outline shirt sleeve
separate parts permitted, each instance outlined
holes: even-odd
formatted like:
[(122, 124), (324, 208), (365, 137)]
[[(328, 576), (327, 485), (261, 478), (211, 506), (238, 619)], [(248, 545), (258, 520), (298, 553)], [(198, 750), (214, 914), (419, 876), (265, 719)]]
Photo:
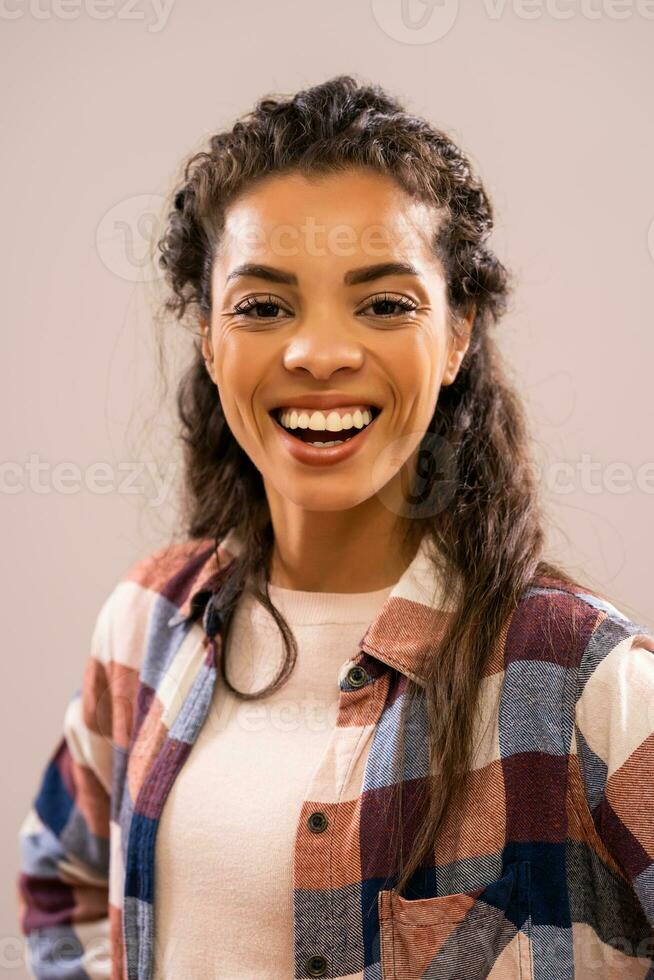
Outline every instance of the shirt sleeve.
[(575, 737), (583, 790), (594, 825), (603, 843), (631, 884), (650, 924), (654, 926), (654, 695), (654, 638), (647, 628), (638, 626), (614, 611), (598, 625), (586, 646), (578, 669), (575, 714)]
[(111, 702), (105, 640), (109, 610), (108, 598), (98, 614), (92, 634), (90, 655), (86, 659), (81, 688), (72, 695), (64, 712), (63, 729), (42, 771), (35, 797), (18, 831), (20, 868), (16, 884), (20, 928), (26, 938), (25, 949), (27, 963), (33, 977), (54, 980), (76, 977), (98, 980), (111, 977), (109, 898), (110, 811), (112, 771)]

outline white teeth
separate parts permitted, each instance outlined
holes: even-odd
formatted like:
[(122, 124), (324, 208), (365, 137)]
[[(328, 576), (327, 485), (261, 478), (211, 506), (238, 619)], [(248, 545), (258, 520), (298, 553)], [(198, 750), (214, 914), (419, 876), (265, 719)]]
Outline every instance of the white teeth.
[(306, 411), (291, 409), (280, 411), (279, 418), (281, 424), (288, 429), (310, 429), (316, 431), (325, 431), (336, 432), (355, 427), (361, 429), (371, 423), (373, 416), (371, 410), (367, 409), (363, 412), (359, 409), (341, 416), (337, 411), (331, 411), (327, 414), (317, 410), (310, 414)]
[(314, 411), (310, 417), (309, 422), (309, 428), (312, 430), (319, 430), (324, 431), (326, 428), (326, 421), (324, 415), (320, 412)]

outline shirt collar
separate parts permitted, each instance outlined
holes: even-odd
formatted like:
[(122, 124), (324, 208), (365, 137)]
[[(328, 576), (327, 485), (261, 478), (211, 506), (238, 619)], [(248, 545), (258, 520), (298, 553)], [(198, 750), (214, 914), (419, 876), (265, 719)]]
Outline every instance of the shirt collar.
[[(412, 561), (396, 583), (360, 642), (363, 650), (421, 684), (424, 682), (424, 669), (427, 658), (433, 657), (434, 649), (442, 640), (456, 605), (456, 595), (449, 596), (445, 594), (442, 570), (443, 560), (429, 537), (425, 534)], [(460, 589), (460, 579), (455, 576), (455, 592)]]
[[(360, 641), (361, 650), (423, 684), (423, 663), (443, 637), (454, 607), (454, 597), (445, 596), (440, 571), (443, 563), (433, 564), (434, 546), (429, 537), (425, 534), (412, 561), (398, 580)], [(168, 622), (171, 626), (203, 614), (203, 625), (207, 623), (207, 603), (217, 585), (220, 574), (241, 551), (242, 542), (232, 529), (220, 542), (217, 553), (214, 540), (203, 539), (192, 556), (170, 584), (178, 609)]]

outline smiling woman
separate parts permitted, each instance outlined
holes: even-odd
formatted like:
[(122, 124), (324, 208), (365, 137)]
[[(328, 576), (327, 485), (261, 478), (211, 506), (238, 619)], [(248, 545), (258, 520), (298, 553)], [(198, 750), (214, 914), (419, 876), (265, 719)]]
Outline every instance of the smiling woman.
[[(520, 398), (507, 382), (493, 333), (509, 300), (509, 274), (488, 243), (494, 218), (489, 198), (465, 154), (445, 133), (409, 113), (382, 89), (340, 76), (288, 98), (267, 98), (185, 163), (158, 247), (169, 291), (164, 308), (189, 325), (198, 339), (177, 395), (185, 464), (184, 542), (162, 547), (127, 570), (100, 610), (85, 675), (21, 833), (20, 915), (37, 977), (275, 979), (319, 977), (366, 980), (646, 977), (654, 964), (654, 820), (651, 803), (654, 762), (654, 637), (548, 560)], [(248, 700), (259, 702), (259, 715), (243, 714)]]
[[(351, 165), (330, 173), (293, 172), (271, 175), (238, 194), (225, 209), (219, 246), (211, 266), (211, 310), (199, 310), (203, 354), (233, 435), (261, 475), (273, 525), (285, 527), (285, 533), (275, 535), (271, 581), (293, 587), (310, 579), (315, 589), (348, 591), (347, 580), (372, 587), (394, 583), (416, 550), (414, 513), (398, 514), (375, 492), (384, 486), (389, 497), (403, 477), (403, 464), (412, 467), (433, 415), (439, 388), (453, 382), (468, 344), (474, 308), (457, 316), (448, 308), (446, 279), (442, 263), (431, 246), (437, 221), (433, 207), (416, 199), (387, 174)], [(332, 409), (332, 416), (302, 413), (284, 416), (298, 435), (287, 436), (269, 422), (271, 409)], [(311, 432), (344, 425), (362, 432), (342, 441), (311, 438)], [(318, 540), (329, 526), (342, 543), (338, 568)], [(379, 417), (369, 428), (355, 421), (354, 413), (377, 409)], [(392, 548), (391, 538), (401, 533), (413, 536), (409, 547)], [(280, 229), (285, 229), (283, 264), (279, 256)]]

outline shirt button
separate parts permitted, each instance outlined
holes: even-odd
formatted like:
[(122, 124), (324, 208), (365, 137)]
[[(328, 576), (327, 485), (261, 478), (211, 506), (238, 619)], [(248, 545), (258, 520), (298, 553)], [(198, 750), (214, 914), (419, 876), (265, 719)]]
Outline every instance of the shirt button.
[(354, 666), (348, 671), (347, 678), (348, 683), (353, 687), (357, 688), (364, 685), (368, 679), (368, 673), (360, 666)]
[(321, 833), (328, 827), (328, 820), (326, 814), (321, 811), (316, 811), (311, 813), (307, 820), (308, 829), (313, 833)]
[(321, 955), (314, 955), (308, 959), (305, 965), (306, 972), (312, 977), (321, 977), (326, 973), (328, 966), (326, 958)]

